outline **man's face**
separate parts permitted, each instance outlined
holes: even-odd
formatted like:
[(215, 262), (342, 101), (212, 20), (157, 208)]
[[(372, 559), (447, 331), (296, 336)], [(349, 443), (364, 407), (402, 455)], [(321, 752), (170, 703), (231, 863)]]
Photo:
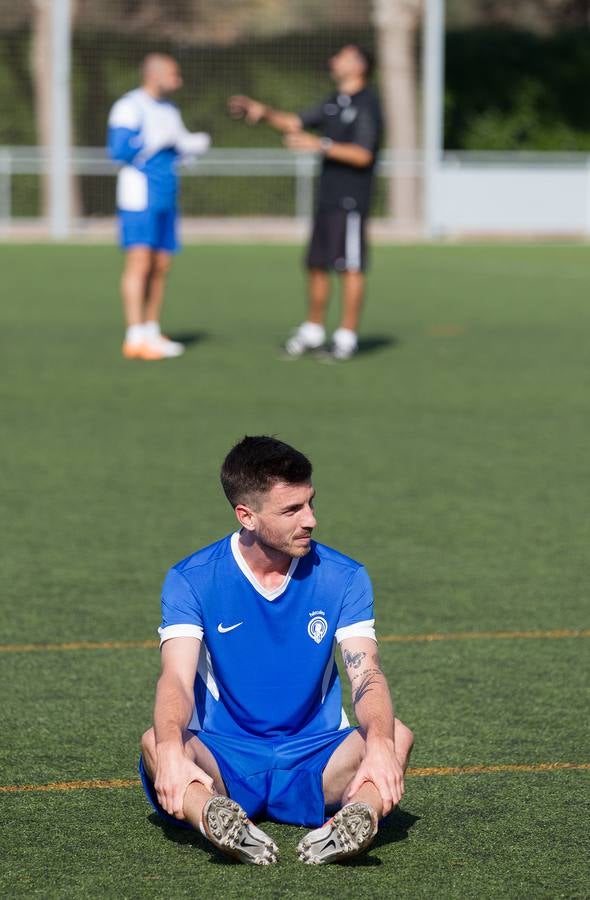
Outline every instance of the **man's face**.
[(158, 88), (162, 95), (168, 95), (173, 93), (181, 88), (183, 83), (179, 67), (175, 60), (171, 59), (165, 59), (160, 62), (157, 68), (156, 75)]
[(251, 509), (253, 528), (259, 543), (295, 558), (303, 557), (309, 552), (311, 544), (311, 534), (316, 525), (316, 521), (313, 509), (314, 487), (309, 483), (295, 485), (278, 482), (267, 492), (259, 496), (256, 510)]
[(363, 77), (365, 74), (366, 64), (362, 56), (354, 45), (346, 45), (339, 50), (329, 61), (329, 66), (332, 77), (336, 81), (351, 77)]

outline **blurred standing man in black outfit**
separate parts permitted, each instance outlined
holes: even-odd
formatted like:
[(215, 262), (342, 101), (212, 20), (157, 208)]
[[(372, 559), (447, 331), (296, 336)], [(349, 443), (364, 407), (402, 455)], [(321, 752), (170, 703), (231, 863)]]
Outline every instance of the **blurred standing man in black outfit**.
[[(330, 59), (330, 71), (338, 91), (320, 105), (298, 114), (282, 112), (251, 98), (242, 96), (232, 97), (229, 102), (230, 112), (253, 124), (263, 121), (285, 134), (284, 144), (294, 151), (322, 153), (323, 159), (317, 194), (316, 212), (307, 257), (309, 276), (309, 302), (307, 318), (286, 342), (285, 351), (295, 358), (322, 346), (326, 339), (324, 324), (330, 293), (330, 271), (334, 270), (342, 276), (342, 306), (340, 327), (333, 333), (330, 350), (335, 359), (346, 360), (355, 354), (358, 344), (357, 332), (364, 298), (366, 258), (366, 222), (370, 207), (373, 176), (382, 130), (382, 118), (378, 98), (368, 85), (373, 63), (370, 54), (357, 45), (351, 44), (345, 46)], [(319, 136), (303, 129), (316, 129)]]

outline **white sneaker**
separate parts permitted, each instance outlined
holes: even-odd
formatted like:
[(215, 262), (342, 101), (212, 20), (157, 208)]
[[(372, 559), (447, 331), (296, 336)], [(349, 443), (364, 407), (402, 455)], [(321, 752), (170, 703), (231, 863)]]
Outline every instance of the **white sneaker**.
[(305, 322), (299, 326), (287, 340), (283, 346), (285, 353), (292, 358), (298, 358), (305, 354), (306, 352), (319, 349), (323, 344), (325, 340), (325, 331), (323, 327), (314, 323)]
[(334, 360), (341, 361), (348, 360), (354, 356), (358, 349), (358, 338), (356, 333), (348, 329), (340, 328), (334, 332), (331, 343), (330, 354)]
[(317, 865), (335, 862), (362, 853), (371, 843), (378, 831), (378, 822), (376, 813), (367, 803), (355, 802), (345, 806), (321, 827), (308, 833), (299, 844), (297, 848), (299, 859), (307, 864)]
[(203, 810), (202, 817), (204, 831), (211, 843), (224, 853), (248, 864), (267, 865), (277, 862), (278, 848), (268, 836), (251, 822), (239, 804), (227, 797), (215, 796), (208, 801)]
[(150, 339), (145, 342), (147, 346), (151, 347), (156, 351), (160, 352), (163, 358), (175, 358), (180, 356), (185, 352), (185, 348), (183, 344), (171, 340), (163, 335), (159, 335)]

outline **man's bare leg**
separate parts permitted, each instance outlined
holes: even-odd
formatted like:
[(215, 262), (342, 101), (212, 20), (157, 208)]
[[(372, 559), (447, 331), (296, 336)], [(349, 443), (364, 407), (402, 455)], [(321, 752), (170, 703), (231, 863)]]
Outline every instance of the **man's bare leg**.
[(125, 318), (127, 326), (142, 325), (145, 320), (145, 302), (149, 277), (152, 266), (152, 250), (147, 247), (133, 247), (126, 252), (124, 269), (121, 280), (121, 291)]
[[(364, 757), (365, 751), (365, 742), (359, 731), (353, 731), (339, 746), (330, 759), (324, 771), (323, 784), (326, 807), (337, 806), (341, 809), (323, 826), (307, 834), (298, 847), (299, 859), (308, 864), (322, 864), (336, 861), (361, 852), (369, 846), (377, 833), (378, 822), (384, 811), (382, 798), (374, 784), (365, 781), (353, 795), (349, 797), (349, 787)], [(395, 718), (394, 731), (395, 752), (401, 767), (405, 772), (413, 742), (412, 732), (399, 720)]]
[(324, 323), (330, 292), (330, 281), (328, 273), (324, 270), (316, 268), (310, 268), (308, 274), (308, 303), (307, 318), (285, 342), (284, 349), (287, 355), (292, 358), (297, 358), (309, 351), (319, 349), (325, 341), (325, 332)]
[[(327, 807), (342, 805), (349, 802), (363, 801), (369, 803), (380, 818), (384, 809), (380, 796), (375, 786), (366, 782), (353, 797), (347, 797), (347, 790), (361, 763), (365, 752), (365, 741), (358, 730), (351, 733), (338, 747), (330, 759), (324, 771), (323, 782), (324, 794)], [(410, 729), (396, 717), (394, 721), (394, 735), (395, 753), (402, 769), (405, 773), (413, 743), (413, 735)]]
[(326, 313), (330, 295), (330, 278), (328, 272), (321, 269), (313, 268), (309, 270), (308, 279), (308, 314), (307, 321), (320, 326), (324, 325)]
[(172, 262), (171, 254), (164, 251), (159, 251), (152, 254), (151, 267), (147, 281), (145, 297), (144, 316), (144, 322), (154, 322), (159, 323), (167, 276), (170, 270)]
[(365, 277), (363, 273), (359, 271), (347, 271), (342, 276), (342, 308), (340, 328), (358, 333), (361, 312), (363, 307), (365, 288)]
[(365, 282), (363, 273), (356, 271), (348, 271), (343, 273), (341, 281), (342, 297), (341, 322), (339, 327), (332, 336), (332, 354), (335, 359), (342, 360), (350, 359), (356, 352), (358, 347), (358, 333), (361, 311), (363, 306)]
[[(185, 820), (223, 852), (245, 863), (267, 865), (277, 861), (278, 849), (272, 840), (251, 822), (242, 808), (227, 796), (227, 791), (216, 761), (209, 749), (192, 732), (185, 732), (184, 751), (194, 763), (213, 779), (214, 795), (200, 782), (191, 782), (186, 789), (183, 801), (183, 813)], [(157, 763), (154, 731), (151, 727), (142, 737), (141, 748), (145, 769), (151, 781), (155, 781)]]
[[(215, 759), (209, 749), (192, 733), (186, 731), (184, 745), (185, 752), (190, 759), (213, 779), (215, 792), (219, 795), (227, 796), (227, 791)], [(196, 830), (201, 830), (203, 808), (212, 795), (200, 782), (192, 782), (187, 788), (184, 799), (183, 812), (186, 819)], [(141, 745), (142, 757), (146, 771), (153, 784), (155, 780), (157, 763), (154, 731), (150, 728), (142, 737)]]

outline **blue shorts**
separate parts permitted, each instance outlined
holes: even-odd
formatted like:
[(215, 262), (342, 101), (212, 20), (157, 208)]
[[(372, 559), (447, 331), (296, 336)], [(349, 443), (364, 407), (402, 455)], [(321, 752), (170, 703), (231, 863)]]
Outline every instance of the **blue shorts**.
[(145, 246), (157, 251), (164, 251), (170, 253), (175, 253), (181, 248), (177, 236), (177, 212), (176, 208), (166, 209), (148, 209), (141, 211), (118, 210), (119, 231), (120, 245), (124, 250), (136, 246)]
[[(239, 803), (251, 819), (269, 819), (286, 824), (317, 827), (325, 823), (326, 813), (322, 782), (323, 771), (333, 753), (354, 728), (348, 728), (325, 734), (279, 740), (222, 736), (201, 731), (196, 733), (199, 739), (215, 757), (229, 797)], [(187, 822), (176, 819), (165, 812), (159, 804), (154, 787), (147, 774), (140, 757), (139, 771), (145, 792), (155, 811), (167, 821), (188, 828)]]

